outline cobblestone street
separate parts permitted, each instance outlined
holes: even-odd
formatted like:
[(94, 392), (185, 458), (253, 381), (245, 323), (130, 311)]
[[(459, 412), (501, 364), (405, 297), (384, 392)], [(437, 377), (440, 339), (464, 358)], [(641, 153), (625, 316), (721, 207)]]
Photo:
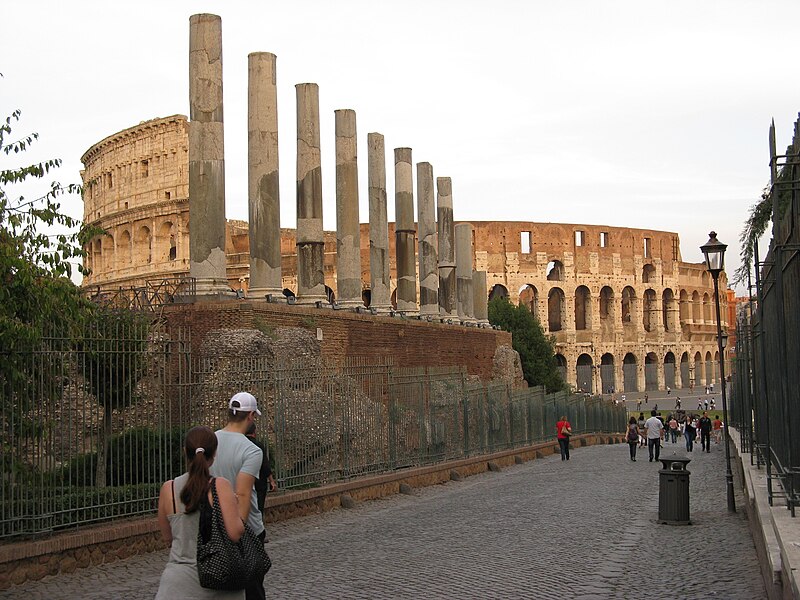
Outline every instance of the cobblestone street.
[[(691, 452), (691, 526), (657, 525), (659, 463), (648, 463), (646, 449), (640, 449), (636, 463), (629, 460), (627, 445), (578, 447), (566, 463), (556, 455), (449, 483), (362, 504), (351, 510), (340, 510), (270, 525), (268, 550), (275, 565), (267, 577), (268, 598), (564, 598), (757, 599), (766, 598), (755, 551), (743, 510), (733, 515), (726, 511), (723, 445), (713, 445), (711, 453)], [(127, 600), (153, 598), (167, 554), (162, 552), (43, 580), (0, 593), (0, 598), (123, 598)], [(683, 444), (666, 444), (662, 454), (683, 453)], [(737, 504), (743, 503), (737, 484)]]

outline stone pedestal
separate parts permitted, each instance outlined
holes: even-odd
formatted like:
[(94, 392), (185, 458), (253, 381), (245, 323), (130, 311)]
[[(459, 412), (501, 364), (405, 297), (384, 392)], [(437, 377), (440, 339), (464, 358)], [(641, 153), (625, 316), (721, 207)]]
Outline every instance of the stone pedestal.
[(361, 262), (358, 183), (357, 156), (356, 115), (352, 109), (335, 110), (336, 190), (337, 237), (337, 305), (344, 308), (354, 308), (363, 306), (361, 278)]
[(368, 133), (368, 184), (369, 206), (370, 256), (370, 308), (381, 314), (387, 313), (391, 310), (390, 293), (390, 274), (387, 205), (385, 155), (384, 136), (379, 133)]
[(440, 317), (444, 319), (458, 319), (456, 288), (457, 290), (455, 252), (455, 231), (454, 227), (451, 178), (445, 177), (438, 177), (437, 183), (438, 268), (439, 274), (439, 286), (438, 293)]
[(416, 288), (415, 242), (416, 232), (414, 217), (413, 195), (412, 152), (411, 148), (395, 148), (395, 202), (396, 270), (397, 281), (396, 298), (396, 308), (398, 313), (406, 315), (418, 315)]
[(419, 308), (420, 317), (439, 317), (438, 282), (438, 263), (436, 213), (433, 185), (433, 171), (431, 163), (423, 162), (417, 164), (418, 227), (419, 248), (418, 252), (420, 289)]
[(296, 84), (297, 114), (297, 229), (296, 233), (297, 255), (297, 303), (302, 304), (312, 304), (316, 302), (327, 302), (324, 275), (324, 246), (320, 142), (319, 89), (316, 83)]
[(190, 276), (196, 279), (196, 293), (198, 297), (227, 295), (231, 293), (226, 274), (224, 169), (222, 69), (222, 45), (221, 20), (218, 15), (198, 14), (190, 17), (189, 82), (190, 109), (189, 138), (189, 162)]
[(249, 209), (250, 273), (248, 297), (254, 299), (264, 299), (268, 294), (282, 299), (280, 219), (277, 98), (276, 85), (276, 55), (259, 51), (248, 56), (249, 79), (248, 84), (248, 175)]
[(455, 226), (455, 240), (457, 291), (457, 308), (459, 318), (463, 324), (475, 324), (472, 278), (473, 267), (472, 250), (472, 225), (468, 223), (460, 223)]

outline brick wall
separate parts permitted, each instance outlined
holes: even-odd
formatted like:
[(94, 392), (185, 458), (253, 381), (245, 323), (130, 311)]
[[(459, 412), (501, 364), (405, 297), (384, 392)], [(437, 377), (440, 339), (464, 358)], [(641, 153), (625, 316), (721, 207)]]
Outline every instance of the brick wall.
[(486, 379), (491, 378), (494, 354), (497, 348), (504, 345), (511, 346), (511, 334), (507, 332), (370, 315), (301, 306), (239, 300), (230, 301), (173, 305), (165, 308), (164, 315), (171, 326), (187, 326), (191, 331), (193, 351), (199, 349), (209, 330), (220, 329), (275, 327), (280, 326), (303, 327), (315, 332), (320, 329), (322, 333), (321, 349), (324, 357), (388, 356), (399, 367), (426, 366), (466, 366), (468, 373)]

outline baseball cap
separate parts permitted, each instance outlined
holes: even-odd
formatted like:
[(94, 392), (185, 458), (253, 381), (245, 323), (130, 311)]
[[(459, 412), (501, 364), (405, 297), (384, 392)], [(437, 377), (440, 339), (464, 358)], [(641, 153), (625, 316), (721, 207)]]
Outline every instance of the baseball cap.
[[(229, 400), (229, 409), (233, 411), (235, 415), (238, 412), (254, 412), (260, 416), (261, 412), (258, 408), (256, 398), (251, 394), (247, 392), (238, 392)], [(239, 406), (233, 406), (236, 401)]]

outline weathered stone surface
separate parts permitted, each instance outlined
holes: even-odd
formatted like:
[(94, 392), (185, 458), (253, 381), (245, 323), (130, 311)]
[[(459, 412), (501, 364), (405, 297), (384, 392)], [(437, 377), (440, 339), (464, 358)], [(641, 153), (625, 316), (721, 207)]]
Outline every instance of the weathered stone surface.
[(458, 315), (457, 311), (455, 245), (455, 236), (451, 179), (447, 177), (437, 177), (437, 219), (439, 287), (438, 294), (440, 314), (442, 319), (457, 319)]
[(412, 152), (410, 148), (396, 148), (394, 152), (395, 156), (395, 164), (396, 262), (397, 283), (396, 294), (396, 308), (399, 313), (410, 315), (418, 313), (417, 300), (417, 286), (415, 256), (415, 243), (416, 231), (414, 219), (412, 171)]
[(359, 211), (356, 116), (355, 111), (347, 109), (335, 110), (336, 158), (336, 200), (337, 232), (337, 305), (347, 308), (363, 307), (361, 277), (361, 251)]
[(489, 325), (488, 314), (488, 293), (486, 281), (486, 271), (473, 271), (472, 277), (473, 293), (473, 302), (474, 314), (476, 321), (479, 325)]
[(472, 235), (472, 225), (468, 223), (460, 223), (455, 226), (456, 247), (455, 245), (456, 263), (457, 293), (457, 303), (458, 315), (462, 322), (467, 324), (475, 322), (473, 306), (474, 302), (472, 282), (473, 260)]
[(313, 83), (296, 84), (297, 116), (297, 298), (299, 303), (327, 302), (324, 272), (324, 246), (319, 108), (319, 87)]
[(348, 494), (342, 494), (340, 497), (340, 504), (343, 508), (347, 509), (351, 509), (355, 508), (356, 504), (353, 498)]
[(419, 278), (420, 291), (419, 300), (419, 312), (421, 316), (439, 316), (438, 281), (438, 273), (436, 213), (433, 184), (433, 169), (431, 164), (426, 162), (417, 163), (417, 196), (418, 200)]
[(487, 463), (487, 469), (492, 472), (497, 472), (501, 471), (501, 467), (495, 462), (491, 461)]
[(282, 291), (281, 272), (280, 207), (276, 70), (276, 55), (265, 52), (248, 54), (248, 170), (250, 277), (248, 296), (263, 299), (266, 294), (280, 295)]
[(379, 133), (368, 133), (368, 170), (369, 218), (370, 294), (370, 308), (385, 314), (391, 310), (390, 293), (390, 256), (388, 232), (385, 151), (384, 136)]
[(223, 106), (222, 85), (222, 43), (221, 20), (217, 15), (200, 14), (190, 17), (190, 52), (189, 95), (190, 99), (189, 148), (189, 218), (193, 225), (190, 231), (190, 275), (196, 279), (196, 294), (214, 296), (229, 293), (226, 270)]
[(449, 476), (451, 481), (462, 481), (463, 478), (459, 472), (455, 470), (451, 470)]
[(399, 491), (400, 493), (409, 495), (413, 494), (413, 489), (409, 484), (405, 483), (401, 483), (399, 487)]

